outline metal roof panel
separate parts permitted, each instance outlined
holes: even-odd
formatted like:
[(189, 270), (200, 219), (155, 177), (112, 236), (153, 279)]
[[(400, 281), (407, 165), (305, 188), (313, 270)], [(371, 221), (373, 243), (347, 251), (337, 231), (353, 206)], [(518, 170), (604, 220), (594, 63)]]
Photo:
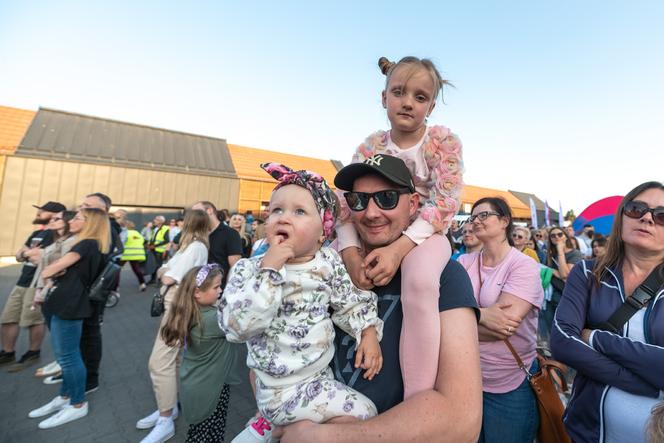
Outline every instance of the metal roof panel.
[(167, 171), (195, 173), (214, 176), (237, 177), (225, 140), (107, 119), (44, 108), (40, 108), (17, 149), (15, 155), (54, 159), (59, 159), (98, 164), (115, 164), (130, 167), (155, 169)]

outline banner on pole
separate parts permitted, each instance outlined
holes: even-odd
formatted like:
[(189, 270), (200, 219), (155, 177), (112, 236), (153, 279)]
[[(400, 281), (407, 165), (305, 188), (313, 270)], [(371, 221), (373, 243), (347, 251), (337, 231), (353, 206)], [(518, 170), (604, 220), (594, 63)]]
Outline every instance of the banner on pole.
[(560, 227), (563, 227), (564, 225), (564, 218), (562, 206), (560, 199), (559, 202), (559, 209), (558, 222)]
[(547, 227), (550, 226), (551, 226), (550, 219), (550, 212), (547, 200), (546, 199), (544, 203), (545, 217), (545, 223)]
[(537, 215), (537, 211), (536, 206), (532, 198), (530, 196), (529, 199), (529, 203), (531, 215), (531, 222), (532, 226), (535, 230), (539, 228), (538, 224)]

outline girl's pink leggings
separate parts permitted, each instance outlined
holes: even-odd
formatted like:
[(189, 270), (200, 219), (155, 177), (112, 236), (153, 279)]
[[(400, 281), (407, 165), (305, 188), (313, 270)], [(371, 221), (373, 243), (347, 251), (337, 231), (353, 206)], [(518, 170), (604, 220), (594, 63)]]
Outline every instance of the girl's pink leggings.
[(401, 266), (401, 298), (403, 310), (403, 321), (400, 340), (400, 361), (404, 387), (404, 398), (408, 398), (416, 393), (433, 388), (437, 377), (440, 340), (440, 321), (438, 305), (439, 297), (439, 284), (441, 273), (451, 258), (451, 247), (448, 240), (440, 234), (435, 234), (411, 250), (404, 259)]

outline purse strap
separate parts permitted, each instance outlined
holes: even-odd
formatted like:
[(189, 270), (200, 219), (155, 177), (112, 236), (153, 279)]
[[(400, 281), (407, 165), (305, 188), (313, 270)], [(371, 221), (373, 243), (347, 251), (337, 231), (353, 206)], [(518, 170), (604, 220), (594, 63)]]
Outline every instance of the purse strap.
[(532, 378), (532, 373), (528, 370), (520, 357), (508, 339), (505, 339), (504, 342), (510, 351), (520, 369), (521, 369), (525, 372), (528, 379)]
[(658, 290), (664, 282), (663, 272), (660, 272), (661, 266), (657, 266), (648, 276), (644, 282), (639, 285), (632, 295), (626, 298), (623, 304), (611, 315), (607, 321), (595, 326), (593, 329), (600, 329), (615, 333), (619, 333), (627, 322), (655, 296)]

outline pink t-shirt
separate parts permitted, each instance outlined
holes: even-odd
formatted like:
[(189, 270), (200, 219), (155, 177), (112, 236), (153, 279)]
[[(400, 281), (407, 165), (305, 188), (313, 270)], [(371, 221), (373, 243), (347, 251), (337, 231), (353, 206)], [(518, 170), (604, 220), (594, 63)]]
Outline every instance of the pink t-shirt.
[[(474, 253), (461, 255), (458, 260), (468, 272), (474, 289), (476, 299), (480, 308), (489, 307), (497, 302), (501, 293), (505, 292), (531, 303), (533, 307), (525, 317), (517, 330), (510, 338), (510, 342), (521, 358), (526, 366), (530, 367), (536, 356), (536, 350), (538, 315), (544, 296), (541, 283), (539, 265), (529, 257), (512, 247), (510, 251), (501, 263), (494, 267), (482, 266), (482, 283), (481, 293), (477, 293), (481, 283), (478, 274), (478, 260), (481, 260), (479, 253)], [(483, 390), (492, 393), (505, 393), (516, 389), (524, 380), (525, 374), (518, 366), (514, 358), (503, 341), (480, 342), (480, 357), (483, 380)]]

